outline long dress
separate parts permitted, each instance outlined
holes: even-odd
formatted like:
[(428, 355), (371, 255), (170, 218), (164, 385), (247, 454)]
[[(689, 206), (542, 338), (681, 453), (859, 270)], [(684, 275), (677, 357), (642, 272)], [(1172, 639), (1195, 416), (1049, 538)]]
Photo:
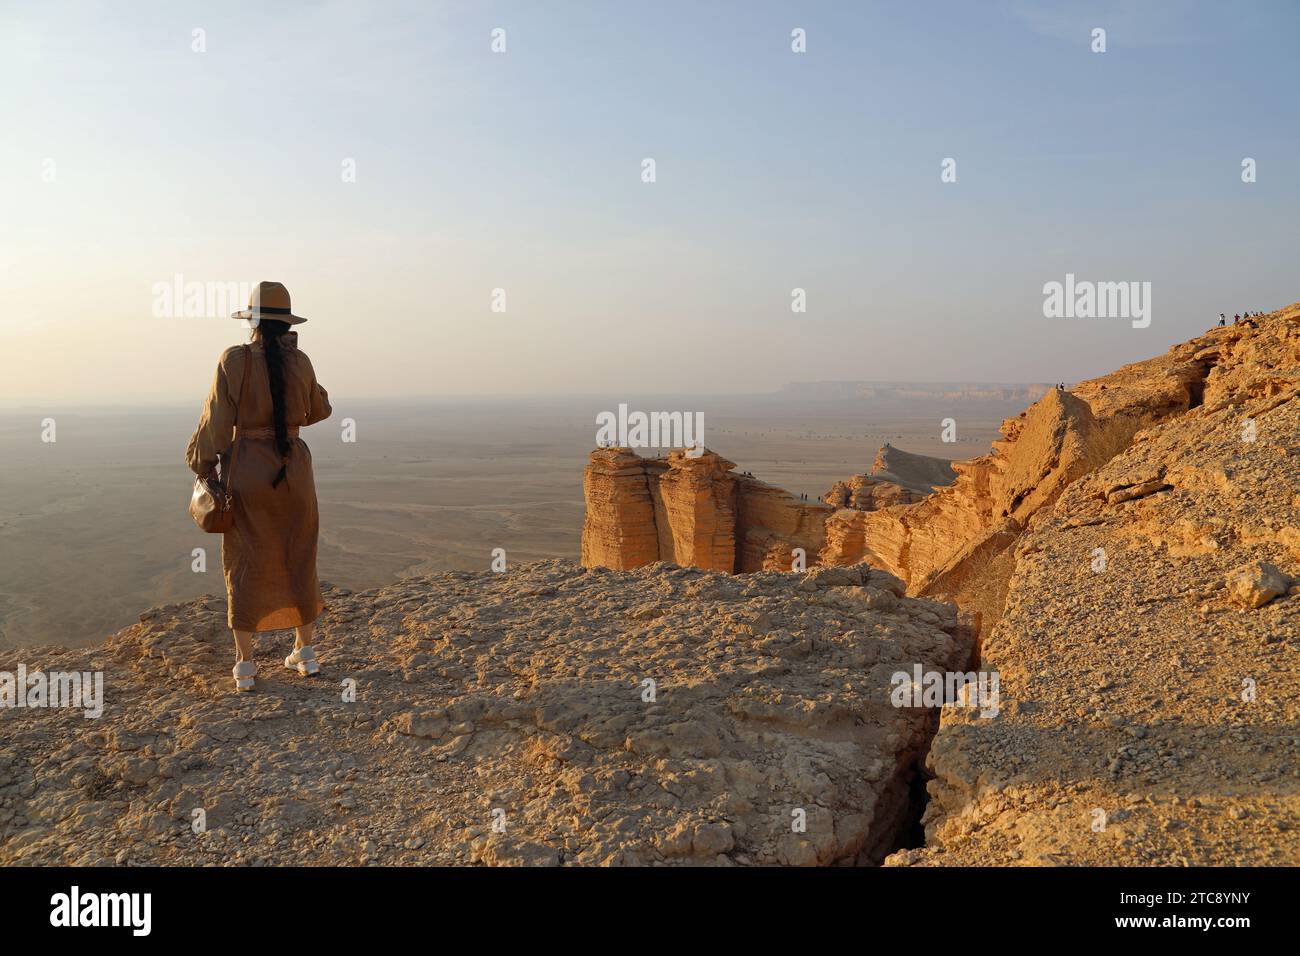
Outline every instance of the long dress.
[[(245, 374), (251, 374), (238, 419), (238, 431), (273, 429), (273, 411), (265, 351), (256, 341), (249, 351), (238, 345), (222, 353), (206, 405), (186, 452), (187, 466), (199, 476), (211, 473), (220, 459), (225, 470), (233, 440), (240, 442), (233, 475), (234, 527), (222, 537), (222, 559), (228, 599), (228, 624), (233, 630), (260, 631), (294, 627), (314, 621), (324, 607), (316, 570), (319, 517), (310, 450), (301, 438), (292, 438), (286, 476), (275, 488), (271, 484), (283, 463), (273, 438), (235, 436), (236, 407)], [(307, 426), (330, 417), (331, 408), (326, 391), (318, 384), (309, 356), (296, 348), (296, 333), (289, 332), (280, 337), (284, 374), (285, 425)]]

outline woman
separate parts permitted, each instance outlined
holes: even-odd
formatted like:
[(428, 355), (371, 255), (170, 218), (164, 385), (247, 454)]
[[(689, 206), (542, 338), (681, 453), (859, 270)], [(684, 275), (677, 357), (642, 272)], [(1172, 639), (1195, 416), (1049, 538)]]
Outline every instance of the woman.
[(248, 309), (232, 315), (253, 325), (251, 346), (233, 346), (222, 354), (203, 414), (186, 450), (187, 465), (199, 476), (213, 475), (220, 460), (222, 473), (228, 470), (230, 451), (239, 443), (232, 480), (234, 527), (223, 536), (222, 555), (228, 598), (228, 619), (236, 644), (235, 684), (238, 691), (253, 690), (257, 668), (252, 659), (251, 633), (293, 627), (296, 635), (294, 651), (285, 659), (285, 666), (305, 676), (320, 672), (312, 645), (314, 622), (324, 606), (316, 574), (318, 513), (310, 450), (298, 436), (299, 428), (328, 418), (332, 410), (325, 390), (318, 385), (310, 359), (297, 348), (297, 334), (289, 328), (307, 320), (292, 313), (289, 292), (279, 282), (261, 282), (253, 292)]

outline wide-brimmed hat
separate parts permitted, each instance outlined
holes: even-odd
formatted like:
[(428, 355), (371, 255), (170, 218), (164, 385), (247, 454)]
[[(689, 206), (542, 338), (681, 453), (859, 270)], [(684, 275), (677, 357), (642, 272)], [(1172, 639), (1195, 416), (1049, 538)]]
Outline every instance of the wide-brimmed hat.
[(264, 318), (286, 322), (290, 325), (304, 323), (308, 319), (292, 314), (290, 294), (283, 283), (262, 281), (251, 291), (248, 309), (232, 313), (232, 318), (257, 322)]

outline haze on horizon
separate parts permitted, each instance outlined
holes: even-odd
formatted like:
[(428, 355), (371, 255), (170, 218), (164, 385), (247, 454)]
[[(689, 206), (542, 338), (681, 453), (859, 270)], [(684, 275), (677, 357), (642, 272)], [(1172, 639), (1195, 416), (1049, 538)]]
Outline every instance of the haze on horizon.
[[(423, 395), (763, 392), (797, 381), (1051, 382), (1079, 380), (1158, 353), (1240, 310), (1274, 309), (1294, 301), (1300, 124), (1293, 72), (1300, 8), (1293, 3), (877, 4), (844, 3), (460, 4), (327, 2), (304, 6), (11, 2), (0, 9), (0, 95), (7, 123), (0, 149), (0, 405), (199, 402), (221, 350), (248, 335), (233, 319), (154, 316), (156, 283), (284, 281), (303, 316), (302, 341), (330, 392), (360, 399)], [(1089, 280), (1151, 282), (1153, 322), (1143, 330), (1122, 319), (1045, 319), (1042, 286), (1070, 273)], [(807, 313), (791, 313), (793, 288), (806, 289)], [(957, 182), (939, 181), (944, 158), (957, 160)], [(1090, 51), (1093, 28), (1107, 30), (1107, 52)], [(792, 29), (806, 30), (807, 53), (791, 52)], [(1258, 181), (1241, 182), (1244, 157), (1257, 161)], [(656, 160), (656, 182), (641, 181), (644, 158)], [(496, 288), (506, 290), (507, 312), (490, 310)], [(490, 49), (496, 28), (505, 30), (506, 52)]]

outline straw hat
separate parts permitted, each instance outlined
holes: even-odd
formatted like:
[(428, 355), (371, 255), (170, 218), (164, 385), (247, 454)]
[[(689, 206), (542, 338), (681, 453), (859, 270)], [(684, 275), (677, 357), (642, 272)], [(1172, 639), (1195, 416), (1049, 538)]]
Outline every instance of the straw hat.
[(291, 310), (291, 301), (289, 292), (282, 283), (262, 281), (251, 291), (248, 309), (232, 313), (232, 318), (252, 321), (255, 324), (263, 318), (286, 322), (290, 325), (304, 323), (308, 319), (293, 314)]

